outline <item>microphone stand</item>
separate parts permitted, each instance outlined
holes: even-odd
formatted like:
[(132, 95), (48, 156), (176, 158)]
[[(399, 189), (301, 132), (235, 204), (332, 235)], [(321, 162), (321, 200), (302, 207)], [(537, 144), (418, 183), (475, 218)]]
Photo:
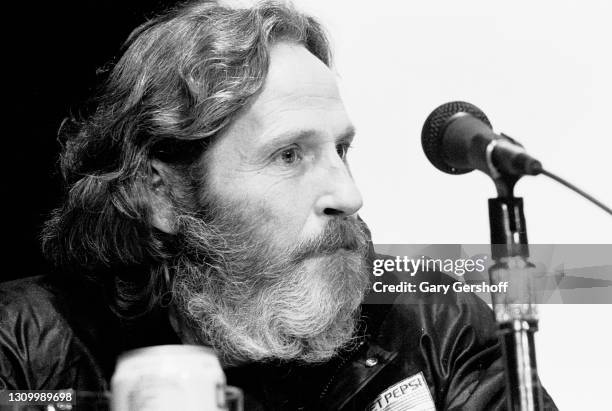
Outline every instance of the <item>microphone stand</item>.
[(528, 261), (529, 252), (522, 198), (514, 197), (513, 189), (520, 176), (501, 175), (489, 161), (491, 175), (496, 185), (498, 197), (488, 200), (491, 237), (491, 251), (495, 264), (489, 268), (490, 281), (491, 285), (507, 282), (507, 293), (492, 293), (492, 300), (498, 329), (498, 333), (506, 366), (506, 384), (508, 409), (514, 411), (543, 411), (543, 397), (536, 366), (534, 335), (538, 328), (537, 306), (532, 297), (535, 295), (533, 285), (535, 266)]

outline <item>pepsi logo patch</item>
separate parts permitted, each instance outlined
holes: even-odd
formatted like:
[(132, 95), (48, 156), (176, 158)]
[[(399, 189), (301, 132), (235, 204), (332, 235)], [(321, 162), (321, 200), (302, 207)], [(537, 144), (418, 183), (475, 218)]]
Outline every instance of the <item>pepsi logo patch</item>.
[(403, 380), (389, 387), (376, 398), (366, 409), (368, 411), (401, 411), (405, 410), (432, 411), (436, 411), (434, 402), (427, 384), (422, 372), (419, 373)]

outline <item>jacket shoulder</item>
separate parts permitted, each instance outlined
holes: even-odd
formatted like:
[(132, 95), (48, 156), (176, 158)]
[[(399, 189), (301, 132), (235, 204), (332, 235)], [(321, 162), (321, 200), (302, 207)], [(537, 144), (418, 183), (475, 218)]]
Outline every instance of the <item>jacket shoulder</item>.
[(25, 343), (32, 348), (44, 343), (46, 339), (55, 338), (71, 332), (61, 314), (61, 302), (53, 287), (44, 276), (36, 276), (0, 284), (0, 326), (2, 330), (3, 343), (9, 342), (14, 343)]
[(12, 281), (0, 284), (0, 358), (0, 385), (4, 385), (10, 389), (56, 389), (72, 387), (73, 379), (80, 363), (87, 362), (86, 351), (76, 336), (67, 318), (66, 297), (52, 279), (47, 276), (36, 276)]

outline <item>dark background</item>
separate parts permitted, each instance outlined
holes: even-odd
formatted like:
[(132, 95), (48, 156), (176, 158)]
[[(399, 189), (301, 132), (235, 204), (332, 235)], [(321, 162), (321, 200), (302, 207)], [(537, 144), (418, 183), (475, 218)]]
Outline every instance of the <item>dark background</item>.
[(22, 2), (4, 10), (4, 65), (11, 74), (5, 76), (5, 101), (9, 104), (8, 116), (4, 118), (4, 135), (5, 183), (3, 194), (5, 231), (4, 242), (6, 251), (4, 268), (0, 272), (0, 281), (44, 273), (50, 270), (40, 252), (39, 232), (48, 214), (62, 199), (62, 191), (57, 162), (59, 146), (56, 140), (57, 131), (63, 118), (73, 113), (79, 113), (83, 103), (92, 95), (103, 76), (95, 73), (118, 57), (122, 44), (133, 29), (162, 10), (178, 2), (166, 0), (148, 1), (86, 0), (53, 2), (48, 1)]

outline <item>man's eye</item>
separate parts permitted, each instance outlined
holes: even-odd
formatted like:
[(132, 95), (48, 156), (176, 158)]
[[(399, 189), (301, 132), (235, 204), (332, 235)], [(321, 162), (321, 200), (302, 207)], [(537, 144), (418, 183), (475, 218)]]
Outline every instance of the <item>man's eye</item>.
[(341, 143), (336, 145), (336, 150), (340, 158), (345, 159), (347, 155), (347, 153), (350, 147), (350, 144), (348, 143)]
[(277, 158), (280, 161), (284, 164), (289, 165), (293, 164), (300, 160), (300, 156), (299, 149), (296, 147), (292, 147), (290, 148), (284, 149), (278, 153)]

